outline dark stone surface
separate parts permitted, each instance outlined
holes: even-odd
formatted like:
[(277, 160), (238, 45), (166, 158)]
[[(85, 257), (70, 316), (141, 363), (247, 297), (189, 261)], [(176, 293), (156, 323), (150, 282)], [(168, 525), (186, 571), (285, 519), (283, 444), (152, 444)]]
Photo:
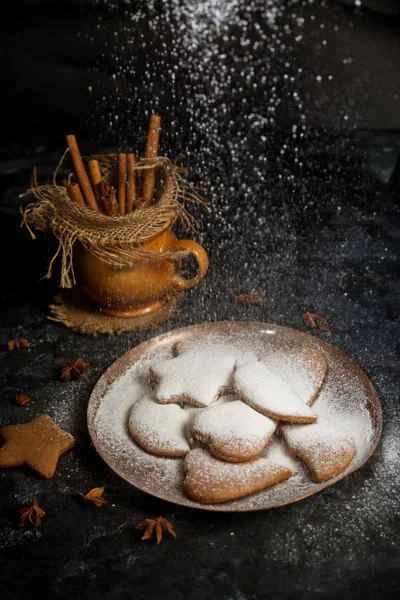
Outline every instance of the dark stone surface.
[[(311, 133), (294, 144), (291, 134), (264, 132), (268, 137), (268, 161), (259, 150), (259, 136), (242, 141), (239, 167), (226, 147), (211, 161), (191, 170), (194, 181), (206, 186), (214, 208), (210, 214), (200, 212), (201, 231), (192, 237), (201, 241), (210, 254), (210, 270), (204, 282), (187, 294), (177, 316), (150, 332), (94, 337), (80, 335), (48, 319), (48, 306), (58, 288), (57, 278), (42, 281), (52, 243), (51, 236), (39, 235), (35, 242), (20, 224), (19, 207), (29, 200), (18, 196), (28, 187), (32, 165), (38, 165), (42, 180), (50, 177), (64, 148), (43, 147), (36, 151), (34, 142), (17, 156), (0, 164), (2, 284), (1, 288), (0, 369), (2, 381), (0, 426), (26, 421), (46, 411), (80, 441), (77, 448), (61, 456), (55, 476), (44, 482), (26, 469), (0, 469), (1, 510), (0, 515), (0, 597), (8, 600), (33, 598), (35, 591), (41, 598), (96, 599), (247, 600), (262, 598), (292, 600), (322, 598), (398, 598), (400, 548), (398, 463), (400, 454), (399, 368), (400, 332), (399, 244), (400, 232), (399, 197), (394, 170), (400, 147), (400, 134), (387, 132), (340, 134)], [(151, 497), (131, 487), (110, 470), (93, 448), (86, 428), (86, 408), (92, 388), (105, 369), (124, 352), (153, 335), (194, 323), (222, 320), (257, 320), (306, 330), (300, 314), (308, 310), (326, 316), (331, 332), (310, 331), (348, 354), (368, 374), (381, 396), (384, 420), (383, 436), (376, 452), (364, 468), (330, 488), (301, 502), (264, 512), (237, 514), (216, 514), (182, 508)], [(172, 521), (178, 536), (176, 540), (165, 539), (160, 545), (141, 541), (134, 525), (145, 518), (163, 515)], [(40, 529), (18, 529), (17, 508), (36, 497), (46, 513)], [(57, 379), (58, 362), (80, 356), (90, 363), (90, 370), (77, 382), (63, 383)], [(82, 503), (76, 494), (104, 484), (108, 504), (100, 510)], [(232, 295), (258, 288), (264, 289), (265, 305), (261, 307), (235, 305)], [(7, 340), (26, 336), (32, 343), (28, 350), (7, 352)], [(33, 400), (22, 408), (13, 402), (17, 393), (27, 393)]]

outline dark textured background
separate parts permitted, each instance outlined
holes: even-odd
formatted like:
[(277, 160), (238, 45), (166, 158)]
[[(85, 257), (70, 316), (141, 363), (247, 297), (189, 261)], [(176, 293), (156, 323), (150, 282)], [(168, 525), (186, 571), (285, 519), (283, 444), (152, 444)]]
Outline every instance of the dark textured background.
[[(0, 473), (0, 597), (8, 600), (33, 598), (37, 591), (42, 598), (122, 600), (126, 598), (251, 600), (261, 598), (293, 600), (320, 598), (397, 598), (400, 589), (399, 464), (400, 448), (399, 373), (400, 290), (399, 286), (400, 190), (400, 132), (393, 87), (398, 90), (398, 81), (382, 68), (382, 80), (391, 82), (378, 88), (368, 84), (369, 106), (358, 103), (366, 84), (352, 76), (353, 119), (348, 127), (341, 118), (341, 93), (327, 90), (322, 109), (312, 89), (303, 137), (292, 130), (304, 112), (283, 100), (282, 120), (275, 124), (264, 120), (268, 82), (252, 94), (245, 88), (236, 96), (226, 78), (216, 79), (221, 66), (220, 45), (206, 73), (218, 84), (203, 107), (205, 80), (194, 82), (185, 71), (171, 88), (162, 67), (146, 87), (134, 81), (133, 91), (142, 90), (136, 114), (126, 108), (132, 93), (126, 89), (116, 108), (126, 126), (107, 128), (109, 106), (98, 112), (95, 105), (66, 101), (63, 94), (46, 96), (46, 104), (33, 93), (8, 94), (10, 106), (19, 100), (20, 127), (10, 113), (3, 113), (4, 131), (0, 168), (2, 284), (1, 288), (0, 369), (2, 378), (0, 426), (27, 421), (45, 411), (80, 441), (77, 447), (61, 457), (55, 477), (44, 482), (25, 469), (3, 469)], [(86, 408), (92, 388), (105, 369), (124, 352), (151, 336), (194, 323), (234, 319), (270, 322), (306, 331), (300, 314), (308, 310), (326, 316), (331, 332), (311, 332), (348, 354), (368, 374), (381, 396), (384, 422), (382, 438), (375, 454), (362, 470), (307, 500), (271, 511), (232, 515), (184, 509), (144, 495), (124, 482), (106, 466), (91, 445), (86, 428)], [(213, 209), (210, 214), (199, 211), (200, 231), (193, 235), (210, 253), (210, 269), (204, 282), (187, 293), (178, 315), (150, 332), (94, 337), (81, 336), (48, 319), (48, 306), (58, 290), (58, 279), (42, 280), (53, 245), (52, 236), (41, 234), (35, 242), (21, 225), (19, 209), (30, 200), (19, 196), (28, 187), (32, 168), (36, 164), (42, 181), (50, 179), (64, 149), (64, 134), (76, 131), (84, 152), (119, 147), (142, 147), (147, 119), (149, 89), (163, 111), (162, 152), (171, 156), (184, 149), (191, 179), (204, 187)], [(64, 5), (36, 3), (35, 13), (41, 19), (43, 50), (47, 62), (56, 55), (53, 40), (66, 38), (47, 32), (41, 10), (53, 15), (61, 33), (71, 29), (66, 15), (73, 20), (75, 33), (81, 29), (77, 13)], [(175, 526), (178, 538), (157, 545), (141, 541), (133, 526), (143, 518), (165, 515)], [(46, 513), (40, 529), (18, 529), (17, 508), (29, 502), (35, 496)], [(90, 369), (78, 382), (64, 383), (57, 379), (58, 362), (80, 356), (90, 363)], [(104, 484), (108, 504), (100, 510), (82, 503), (76, 494)], [(238, 306), (232, 295), (258, 288), (264, 289), (264, 307)], [(367, 31), (373, 21), (395, 29), (395, 19), (366, 12), (357, 16), (360, 31)], [(371, 82), (384, 47), (367, 33)], [(28, 350), (7, 352), (7, 340), (26, 336), (32, 343)], [(8, 62), (8, 74), (19, 87), (27, 81), (19, 69)], [(249, 54), (260, 66), (267, 49), (265, 38), (260, 47)], [(33, 400), (23, 408), (13, 403), (17, 393), (27, 393)], [(86, 2), (85, 20), (97, 21), (96, 6)], [(139, 22), (157, 23), (154, 3)], [(228, 61), (243, 51), (238, 31)], [(69, 69), (72, 59), (60, 40), (60, 53)], [(15, 7), (15, 21), (20, 27), (28, 13), (26, 6), (21, 15)], [(268, 73), (279, 77), (283, 56)], [(388, 100), (387, 110), (373, 111), (383, 97)], [(323, 57), (319, 72), (325, 72), (331, 52)], [(54, 77), (47, 85), (64, 85), (62, 77)], [(304, 42), (309, 48), (318, 20)], [(85, 56), (83, 44), (77, 45), (77, 60)], [(245, 22), (257, 23), (255, 7)], [(176, 107), (167, 95), (180, 92)], [(169, 53), (170, 61), (183, 59), (172, 41), (178, 55)], [(193, 60), (205, 65), (201, 51)], [(164, 27), (163, 40), (168, 39), (168, 27)], [(397, 67), (395, 52), (389, 53)]]

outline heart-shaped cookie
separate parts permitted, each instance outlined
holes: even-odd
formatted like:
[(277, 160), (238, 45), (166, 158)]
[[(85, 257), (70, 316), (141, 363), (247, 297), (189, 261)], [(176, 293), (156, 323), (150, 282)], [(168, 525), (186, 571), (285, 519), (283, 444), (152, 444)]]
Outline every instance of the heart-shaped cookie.
[(275, 421), (257, 412), (239, 400), (235, 400), (230, 402), (218, 404), (195, 412), (192, 427), (192, 434), (194, 438), (207, 446), (210, 452), (218, 458), (232, 462), (242, 462), (254, 459), (267, 445), (277, 426)]
[(241, 348), (227, 342), (215, 340), (215, 336), (202, 336), (200, 341), (195, 338), (190, 338), (177, 342), (174, 347), (174, 351), (175, 355), (180, 355), (190, 350), (195, 350), (208, 351), (213, 353), (233, 354), (235, 358), (235, 366), (237, 367), (251, 361), (257, 360), (257, 358), (253, 351), (249, 348)]
[(190, 448), (185, 431), (190, 419), (190, 410), (184, 410), (178, 405), (174, 404), (168, 405), (162, 405), (157, 403), (148, 396), (144, 396), (133, 405), (130, 411), (128, 419), (128, 429), (133, 439), (145, 450), (150, 453), (162, 456), (170, 456), (179, 457), (184, 456), (189, 452)]
[(317, 418), (313, 412), (288, 385), (273, 372), (261, 362), (249, 362), (235, 370), (233, 378), (235, 391), (239, 396), (241, 400), (256, 410), (269, 417), (277, 420), (295, 423), (313, 423)]
[(281, 425), (280, 430), (291, 452), (304, 462), (316, 482), (323, 482), (342, 473), (351, 462), (355, 454), (355, 445), (353, 440), (343, 428), (325, 417), (318, 416), (317, 422), (305, 425)]
[(315, 348), (299, 347), (287, 351), (271, 352), (262, 362), (281, 379), (282, 379), (296, 392), (303, 402), (310, 406), (314, 403), (322, 387), (327, 371), (327, 363), (324, 355), (322, 351)]
[(214, 457), (206, 450), (202, 448), (195, 448), (184, 458), (184, 491), (189, 497), (197, 502), (207, 504), (220, 503), (236, 499), (252, 494), (289, 478), (292, 474), (291, 470), (284, 466), (264, 458), (259, 458), (253, 461), (242, 463), (233, 463), (221, 461)]

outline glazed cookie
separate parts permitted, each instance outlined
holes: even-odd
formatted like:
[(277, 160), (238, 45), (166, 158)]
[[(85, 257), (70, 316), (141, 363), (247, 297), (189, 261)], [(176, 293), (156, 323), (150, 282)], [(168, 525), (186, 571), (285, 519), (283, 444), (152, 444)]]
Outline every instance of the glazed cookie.
[(221, 461), (214, 457), (206, 450), (202, 448), (195, 448), (186, 456), (183, 463), (184, 471), (184, 490), (187, 496), (197, 502), (205, 504), (212, 504), (225, 502), (247, 496), (278, 483), (289, 478), (292, 474), (290, 469), (277, 463), (261, 458), (244, 463), (233, 463)]
[(145, 396), (136, 402), (132, 407), (129, 414), (128, 423), (128, 429), (133, 439), (145, 450), (150, 453), (162, 456), (181, 457), (186, 455), (189, 451), (190, 447), (186, 437), (185, 430), (190, 419), (190, 412), (184, 410), (179, 406), (175, 404), (163, 405), (157, 403), (147, 396)]
[(268, 443), (276, 428), (276, 422), (262, 415), (243, 403), (239, 400), (228, 402), (206, 408), (195, 413), (192, 428), (192, 434), (195, 439), (207, 446), (210, 452), (218, 458), (232, 462), (243, 462), (256, 458)]
[(317, 417), (313, 412), (288, 385), (273, 372), (261, 362), (251, 362), (243, 365), (234, 371), (234, 387), (241, 400), (256, 410), (267, 416), (277, 420), (295, 423), (311, 423), (316, 421)]
[(60, 456), (68, 450), (75, 446), (76, 441), (72, 435), (59, 428), (49, 415), (43, 414), (27, 423), (7, 426), (0, 429), (0, 434), (4, 442), (0, 449), (0, 467), (26, 466), (45, 479), (50, 479), (55, 473)]
[(308, 468), (315, 482), (323, 482), (342, 473), (351, 462), (355, 454), (355, 445), (353, 440), (343, 428), (326, 418), (319, 416), (317, 422), (309, 425), (282, 425), (280, 429), (285, 440), (292, 454), (300, 458)]
[(209, 338), (206, 335), (201, 341), (201, 346), (198, 345), (199, 341), (194, 338), (189, 338), (183, 341), (177, 342), (174, 347), (174, 351), (175, 355), (180, 355), (185, 352), (198, 349), (198, 350), (224, 354), (233, 354), (235, 358), (235, 366), (237, 367), (251, 361), (257, 360), (256, 355), (249, 349), (244, 349), (236, 347), (226, 342), (218, 341), (213, 337)]
[(327, 364), (323, 351), (313, 348), (299, 347), (291, 350), (278, 352), (269, 354), (262, 362), (280, 378), (284, 380), (299, 396), (306, 405), (312, 405), (318, 396), (324, 381), (327, 371)]
[(156, 388), (155, 393), (156, 401), (162, 404), (183, 402), (196, 407), (204, 407), (209, 405), (218, 398), (221, 393), (232, 385), (232, 375), (235, 363), (235, 358), (233, 354), (220, 352), (214, 353), (210, 351), (191, 350), (173, 358), (166, 359), (154, 364), (150, 368), (151, 375), (156, 382)]

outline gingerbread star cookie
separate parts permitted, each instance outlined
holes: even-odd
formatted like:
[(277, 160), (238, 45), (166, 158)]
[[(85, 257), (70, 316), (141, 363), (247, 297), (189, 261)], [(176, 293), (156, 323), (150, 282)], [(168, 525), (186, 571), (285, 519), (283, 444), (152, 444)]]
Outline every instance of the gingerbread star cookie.
[(189, 452), (190, 447), (186, 437), (185, 429), (190, 419), (190, 411), (182, 409), (179, 405), (173, 404), (162, 405), (157, 403), (146, 395), (136, 402), (131, 409), (128, 421), (128, 429), (133, 439), (146, 451), (161, 456), (184, 456)]
[(230, 401), (206, 408), (195, 412), (192, 427), (192, 434), (195, 439), (207, 446), (210, 452), (218, 458), (232, 462), (242, 462), (254, 459), (267, 445), (277, 426), (276, 422), (271, 419), (260, 414), (239, 400)]
[(350, 435), (340, 426), (325, 417), (318, 416), (318, 421), (312, 424), (304, 425), (282, 425), (280, 429), (284, 439), (292, 454), (301, 459), (308, 468), (315, 482), (323, 482), (342, 473), (351, 462), (355, 454), (355, 444)]
[(5, 443), (0, 447), (0, 467), (26, 466), (45, 479), (53, 478), (60, 456), (75, 445), (76, 441), (72, 435), (59, 428), (49, 415), (43, 414), (25, 424), (21, 424), (6, 426), (0, 429), (0, 434)]
[(287, 467), (261, 457), (245, 463), (232, 463), (218, 460), (202, 448), (195, 448), (185, 457), (183, 465), (185, 478), (184, 483), (184, 491), (192, 499), (200, 503), (209, 504), (219, 503), (237, 499), (252, 494), (289, 478), (292, 473)]
[(322, 351), (315, 348), (299, 347), (291, 350), (278, 352), (269, 354), (262, 362), (278, 376), (282, 379), (299, 395), (303, 402), (310, 406), (314, 403), (322, 387), (327, 371), (327, 363), (324, 355)]
[(191, 350), (173, 358), (166, 359), (154, 364), (150, 368), (150, 372), (153, 378), (157, 383), (155, 393), (156, 401), (162, 404), (183, 402), (196, 407), (206, 407), (216, 400), (222, 391), (230, 387), (232, 383), (232, 375), (235, 364), (235, 355), (228, 352), (215, 352), (204, 350)]
[(238, 368), (234, 373), (234, 387), (241, 400), (256, 410), (267, 416), (277, 420), (295, 423), (311, 423), (316, 421), (317, 417), (313, 412), (289, 386), (264, 364), (260, 362), (249, 362)]

